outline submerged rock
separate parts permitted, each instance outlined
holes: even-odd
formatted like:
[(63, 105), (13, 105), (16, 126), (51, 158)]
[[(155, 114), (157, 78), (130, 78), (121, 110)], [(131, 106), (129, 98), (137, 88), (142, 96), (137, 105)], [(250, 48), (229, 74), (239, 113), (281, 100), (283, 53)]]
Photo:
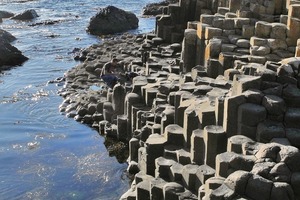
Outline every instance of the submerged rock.
[(92, 34), (96, 35), (100, 35), (113, 34), (129, 30), (134, 29), (138, 27), (138, 23), (139, 21), (135, 14), (123, 10), (115, 7), (113, 6), (109, 6), (105, 8), (101, 8), (99, 12), (93, 17), (90, 20), (90, 22), (87, 28), (87, 31)]

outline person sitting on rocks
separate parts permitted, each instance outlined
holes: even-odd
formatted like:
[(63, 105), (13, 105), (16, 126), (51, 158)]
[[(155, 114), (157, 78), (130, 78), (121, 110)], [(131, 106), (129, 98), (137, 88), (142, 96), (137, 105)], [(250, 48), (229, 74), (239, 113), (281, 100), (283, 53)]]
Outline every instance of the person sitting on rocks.
[(101, 76), (100, 76), (107, 85), (109, 88), (113, 88), (118, 81), (119, 80), (118, 75), (117, 69), (118, 65), (118, 60), (115, 58), (114, 57), (111, 61), (106, 63), (103, 67), (101, 72)]

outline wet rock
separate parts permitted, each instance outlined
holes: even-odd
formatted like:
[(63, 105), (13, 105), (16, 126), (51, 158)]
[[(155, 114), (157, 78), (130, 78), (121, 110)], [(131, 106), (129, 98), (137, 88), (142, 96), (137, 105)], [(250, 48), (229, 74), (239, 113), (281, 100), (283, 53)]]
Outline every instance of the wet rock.
[(3, 66), (5, 65), (12, 66), (20, 65), (27, 60), (29, 59), (21, 53), (23, 52), (20, 51), (15, 47), (8, 43), (0, 41), (0, 72), (2, 67)]
[(4, 42), (9, 43), (15, 41), (13, 40), (17, 40), (16, 39), (13, 35), (8, 32), (4, 30), (0, 29), (0, 42)]
[(0, 18), (9, 18), (14, 16), (14, 13), (13, 13), (6, 11), (0, 11)]
[(31, 10), (27, 10), (22, 13), (18, 14), (13, 17), (12, 18), (12, 19), (19, 20), (31, 20), (36, 18), (39, 17), (37, 13), (34, 9), (29, 9)]
[(138, 27), (138, 18), (133, 13), (122, 10), (113, 6), (109, 6), (105, 8), (101, 8), (99, 12), (93, 17), (91, 18), (88, 26), (87, 29), (88, 32), (95, 35), (102, 35), (113, 34), (129, 30), (134, 29)]

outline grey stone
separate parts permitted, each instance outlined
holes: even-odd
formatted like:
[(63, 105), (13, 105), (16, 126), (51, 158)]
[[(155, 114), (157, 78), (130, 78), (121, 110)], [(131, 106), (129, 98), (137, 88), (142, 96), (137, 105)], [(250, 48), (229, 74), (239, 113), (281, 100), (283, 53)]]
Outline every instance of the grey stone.
[(177, 156), (177, 160), (180, 164), (184, 165), (191, 164), (191, 153), (188, 151), (184, 149), (180, 149), (176, 151)]
[(271, 193), (270, 199), (275, 200), (280, 200), (284, 199), (289, 200), (295, 199), (294, 192), (291, 186), (287, 183), (278, 182), (274, 182), (273, 185), (273, 187)]
[(253, 166), (256, 161), (257, 160), (255, 156), (251, 155), (241, 155), (237, 154), (237, 156), (233, 156), (230, 161), (230, 167), (232, 171), (238, 170), (242, 170), (249, 171), (253, 168)]
[(176, 124), (169, 124), (165, 129), (164, 133), (164, 137), (167, 139), (167, 143), (170, 144), (181, 146), (183, 147), (184, 141), (183, 128)]
[(259, 163), (255, 163), (255, 166), (254, 164), (252, 171), (251, 169), (251, 173), (262, 176), (263, 177), (270, 180), (274, 180), (273, 179), (272, 175), (270, 175), (270, 172), (272, 169), (276, 164), (275, 162), (257, 162)]
[(198, 197), (195, 195), (190, 191), (186, 190), (185, 192), (179, 194), (179, 199), (182, 200), (198, 200)]
[(136, 185), (137, 197), (138, 200), (149, 200), (151, 199), (150, 192), (150, 182), (149, 180), (145, 180), (141, 182)]
[(255, 126), (260, 122), (266, 119), (267, 114), (266, 109), (262, 106), (255, 104), (250, 103), (246, 103), (239, 106), (238, 113), (238, 122), (250, 126)]
[(175, 107), (173, 106), (168, 105), (162, 113), (161, 128), (161, 132), (163, 132), (168, 125), (173, 124), (174, 124), (175, 116)]
[(249, 89), (260, 89), (261, 81), (261, 77), (258, 77), (246, 75), (236, 75), (234, 76), (233, 85), (233, 95), (239, 95), (243, 93), (245, 91)]
[[(5, 66), (11, 66), (20, 65), (27, 60), (28, 60), (28, 58), (22, 54), (23, 53), (9, 43), (4, 41), (3, 43), (1, 38), (0, 40), (1, 44), (0, 49), (0, 67)], [(0, 69), (1, 71), (1, 67)]]
[(300, 130), (298, 129), (291, 128), (287, 128), (285, 129), (286, 137), (289, 140), (290, 144), (298, 148), (299, 150), (300, 146)]
[(179, 192), (180, 193), (184, 192), (184, 187), (181, 185), (177, 183), (173, 182), (168, 182), (170, 183), (165, 184), (163, 188), (164, 195), (164, 199), (167, 200), (174, 200), (178, 199)]
[(252, 177), (252, 174), (248, 172), (240, 170), (238, 171), (236, 171), (229, 175), (224, 182), (224, 184), (232, 190), (236, 192), (236, 193), (240, 195), (244, 195), (246, 191), (246, 188), (249, 178)]
[[(272, 181), (270, 181), (258, 175), (253, 174), (255, 175), (251, 176), (250, 177), (248, 180), (248, 184), (247, 184), (245, 192), (246, 196), (247, 196), (253, 199), (259, 199), (264, 200), (270, 199), (271, 192), (273, 185)], [(254, 191), (256, 192), (253, 192)]]
[(287, 50), (288, 46), (285, 40), (281, 38), (282, 39), (267, 39), (267, 44), (270, 48), (272, 52), (276, 51), (277, 50)]
[(230, 136), (236, 135), (237, 130), (238, 118), (238, 109), (240, 105), (245, 103), (246, 101), (246, 100), (244, 96), (233, 96), (229, 97), (226, 97), (224, 103), (224, 112), (223, 127), (227, 135), (227, 137), (232, 137)]
[(295, 107), (299, 108), (300, 106), (300, 90), (297, 86), (290, 84), (284, 88), (282, 92), (282, 96), (285, 101), (287, 106), (290, 107)]
[(242, 154), (243, 153), (242, 146), (244, 143), (250, 142), (254, 142), (253, 140), (245, 136), (241, 135), (235, 135), (237, 136), (233, 136), (228, 139), (227, 144), (227, 151), (230, 152), (234, 152), (240, 154)]
[(258, 21), (255, 25), (255, 36), (263, 38), (269, 38), (272, 30), (272, 28), (271, 24), (268, 23), (263, 21)]
[(222, 184), (221, 186), (216, 189), (211, 191), (207, 196), (206, 194), (206, 199), (232, 199), (237, 196), (234, 191), (229, 188), (226, 184)]
[(296, 198), (299, 198), (300, 196), (300, 190), (299, 192), (300, 184), (300, 172), (296, 172), (292, 174), (291, 179), (291, 185), (292, 187)]
[(124, 105), (126, 92), (124, 87), (120, 84), (117, 84), (113, 89), (112, 101), (112, 105), (115, 113), (116, 115), (120, 115), (124, 114)]
[(199, 165), (204, 164), (205, 149), (205, 145), (203, 136), (203, 132), (201, 129), (197, 129), (193, 131), (191, 138), (191, 150), (190, 148), (191, 155), (191, 159), (192, 163), (198, 164)]
[(255, 142), (246, 142), (242, 144), (243, 155), (255, 155), (259, 150), (262, 144)]
[(200, 121), (198, 117), (198, 112), (197, 114), (196, 106), (192, 105), (190, 105), (184, 112), (184, 124), (183, 122), (184, 137), (185, 147), (190, 148), (191, 142), (191, 137), (193, 130), (197, 129), (199, 126)]
[(230, 161), (234, 158), (232, 157), (238, 156), (235, 153), (231, 152), (223, 152), (225, 153), (218, 154), (216, 157), (215, 161), (216, 165), (215, 170), (216, 168), (216, 176), (224, 177), (225, 178), (230, 174), (229, 170), (230, 166)]
[(285, 163), (280, 162), (278, 163), (271, 169), (270, 174), (273, 178), (273, 181), (279, 182), (283, 182), (290, 183), (292, 173), (291, 172)]
[(250, 46), (250, 41), (246, 39), (240, 39), (238, 40), (237, 40), (236, 44), (238, 47), (245, 48), (249, 48)]
[(109, 7), (102, 8), (95, 16), (91, 18), (87, 29), (91, 34), (100, 35), (111, 34), (129, 30), (137, 28), (139, 20), (138, 19), (133, 13), (117, 8), (113, 6), (107, 6)]
[(256, 138), (258, 142), (262, 142), (265, 143), (269, 142), (274, 138), (284, 138), (286, 133), (285, 134), (285, 129), (282, 123), (277, 122), (268, 120), (267, 119), (266, 121), (259, 123), (257, 127)]
[(188, 189), (193, 192), (197, 191), (199, 189), (194, 187), (196, 182), (197, 176), (196, 174), (199, 167), (198, 165), (188, 164), (183, 167), (182, 175), (183, 177), (183, 185)]
[[(272, 161), (276, 161), (278, 154), (281, 150), (281, 145), (273, 143), (267, 143), (269, 144), (264, 144), (260, 147), (258, 151), (255, 155), (258, 158), (256, 159), (268, 158), (272, 160)], [(287, 156), (286, 155), (283, 151), (283, 156)]]
[(243, 135), (250, 138), (251, 139), (255, 140), (256, 136), (256, 132), (257, 128), (255, 125), (253, 126), (246, 125), (240, 122), (238, 124), (237, 134), (239, 135)]
[(136, 190), (129, 189), (128, 191), (123, 194), (120, 198), (120, 200), (136, 200)]
[(225, 179), (226, 178), (218, 177), (212, 177), (208, 179), (205, 182), (205, 193), (207, 194), (211, 191), (209, 190), (214, 190), (221, 186), (224, 183)]
[(200, 166), (199, 166), (196, 173), (197, 177), (195, 185), (196, 188), (200, 188), (200, 186), (204, 185), (207, 179), (208, 179), (215, 176), (215, 169), (214, 169), (207, 165), (202, 165)]
[(13, 13), (6, 11), (1, 10), (0, 13), (0, 18), (9, 18), (14, 16), (14, 13)]
[(183, 167), (184, 166), (180, 164), (176, 162), (176, 163), (173, 164), (170, 169), (170, 173), (169, 178), (170, 176), (171, 181), (181, 183), (182, 181)]
[(130, 161), (129, 165), (128, 163), (127, 171), (131, 174), (135, 174), (139, 172), (139, 170), (138, 163), (134, 161)]
[(281, 149), (277, 156), (277, 162), (284, 162), (288, 167), (291, 171), (292, 172), (296, 172), (300, 171), (300, 152), (298, 148), (291, 146), (281, 146)]
[(160, 178), (156, 178), (150, 181), (151, 193), (151, 198), (154, 199), (162, 200), (163, 198), (163, 188), (164, 186), (167, 182), (164, 180)]
[(240, 71), (239, 71), (236, 69), (228, 69), (224, 71), (224, 75), (227, 80), (231, 80), (232, 81), (234, 77), (234, 75), (237, 75), (241, 74)]
[[(204, 128), (205, 126), (212, 125), (216, 124), (215, 110), (215, 106), (213, 105), (211, 101), (207, 101), (197, 106), (198, 110), (198, 116), (201, 128)], [(197, 127), (195, 126), (194, 130), (199, 127)], [(212, 92), (211, 90), (210, 94)]]
[(196, 65), (195, 61), (196, 51), (194, 50), (194, 46), (196, 42), (197, 36), (197, 31), (193, 29), (186, 29), (184, 32), (184, 38), (182, 48), (183, 49), (181, 57), (182, 57), (183, 63), (183, 71), (186, 72), (190, 72), (195, 65)]
[(288, 108), (285, 114), (284, 118), (285, 126), (288, 128), (295, 128), (300, 129), (300, 108)]
[(35, 10), (33, 9), (29, 9), (31, 10), (27, 10), (22, 13), (16, 15), (12, 17), (12, 19), (19, 20), (31, 20), (35, 18), (39, 17)]
[(150, 135), (145, 144), (146, 144), (147, 160), (146, 162), (147, 166), (147, 174), (152, 175), (154, 176), (155, 168), (155, 159), (161, 156), (163, 156), (164, 148), (165, 142), (166, 144), (166, 139), (162, 136), (157, 134), (154, 134)]
[(270, 47), (266, 46), (251, 46), (250, 50), (250, 54), (256, 56), (265, 56), (271, 53), (271, 51)]
[(206, 164), (214, 168), (215, 166), (215, 156), (216, 158), (217, 154), (222, 153), (226, 151), (226, 142), (223, 142), (227, 140), (226, 135), (226, 134), (221, 126), (209, 125), (211, 126), (206, 126), (204, 129), (204, 135), (205, 149), (206, 147), (205, 154), (205, 164)]
[(170, 176), (169, 178), (170, 173), (170, 169), (173, 164), (175, 164), (175, 162), (174, 160), (166, 159), (163, 157), (157, 157), (159, 158), (155, 159), (155, 175), (156, 179), (158, 177), (165, 179), (163, 180), (170, 180)]

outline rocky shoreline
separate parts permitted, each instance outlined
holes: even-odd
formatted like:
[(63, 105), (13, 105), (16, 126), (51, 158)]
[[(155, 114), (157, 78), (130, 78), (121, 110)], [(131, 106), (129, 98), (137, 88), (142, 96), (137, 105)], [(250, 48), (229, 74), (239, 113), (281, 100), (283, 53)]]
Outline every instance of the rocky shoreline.
[[(300, 199), (299, 187), (300, 183), (300, 104), (299, 73), (300, 55), (299, 46), (300, 30), (298, 26), (300, 4), (287, 4), (283, 7), (283, 1), (254, 2), (240, 1), (200, 1), (186, 0), (168, 6), (167, 13), (157, 16), (156, 31), (145, 35), (134, 35), (126, 34), (106, 40), (101, 44), (96, 44), (82, 51), (76, 58), (84, 62), (65, 73), (65, 86), (59, 94), (65, 99), (59, 109), (69, 117), (98, 129), (99, 133), (129, 144), (128, 171), (136, 175), (131, 188), (123, 195), (121, 199), (261, 199)], [(99, 77), (102, 66), (110, 60), (113, 55), (128, 65), (129, 70), (141, 74), (131, 81), (118, 84), (112, 89), (107, 89)], [(142, 60), (144, 53), (149, 53), (149, 60)]]

